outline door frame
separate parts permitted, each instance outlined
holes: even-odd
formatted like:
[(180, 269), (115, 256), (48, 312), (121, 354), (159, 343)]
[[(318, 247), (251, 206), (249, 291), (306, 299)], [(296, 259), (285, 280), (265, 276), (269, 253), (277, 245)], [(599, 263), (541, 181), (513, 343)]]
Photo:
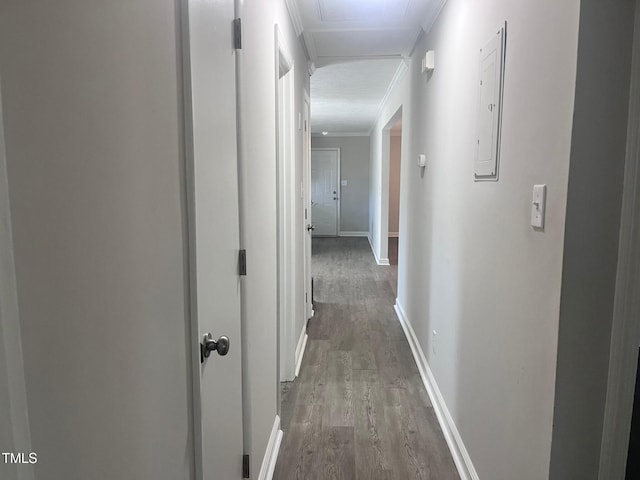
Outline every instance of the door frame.
[[(311, 266), (312, 236), (312, 230), (308, 230), (307, 226), (313, 223), (311, 208), (311, 139), (310, 116), (310, 96), (306, 87), (303, 90), (303, 155), (302, 159), (303, 167), (303, 226), (305, 230), (303, 231), (304, 239), (304, 263), (303, 270), (304, 274), (305, 312), (305, 319), (307, 320), (314, 316), (312, 292), (311, 290), (312, 274)], [(299, 365), (296, 365), (296, 376), (299, 371)]]
[(278, 292), (277, 305), (278, 327), (278, 381), (292, 381), (295, 377), (295, 355), (296, 341), (294, 329), (295, 321), (296, 301), (298, 297), (294, 265), (297, 249), (295, 223), (296, 162), (295, 133), (295, 90), (294, 63), (278, 25), (274, 25), (276, 52), (276, 93), (276, 143), (277, 239), (277, 287)]
[[(338, 147), (311, 147), (310, 166), (312, 162), (312, 155), (313, 151), (337, 151), (337, 184), (336, 219), (336, 237), (340, 237), (340, 227), (341, 195), (341, 149)], [(310, 196), (310, 204), (311, 202), (311, 194)], [(310, 187), (311, 185), (311, 179), (310, 181)]]
[(627, 142), (616, 285), (610, 351), (609, 372), (601, 448), (599, 480), (623, 480), (625, 476), (634, 399), (637, 370), (638, 352), (640, 345), (640, 298), (637, 294), (640, 289), (640, 2), (636, 1), (635, 18), (627, 134)]
[(201, 402), (197, 401), (200, 396), (201, 385), (200, 372), (200, 360), (196, 353), (197, 347), (200, 343), (198, 318), (196, 242), (196, 210), (195, 187), (195, 167), (192, 99), (189, 12), (189, 0), (181, 0), (179, 4), (180, 14), (180, 36), (182, 68), (182, 94), (183, 132), (183, 145), (185, 160), (185, 172), (184, 185), (186, 200), (185, 206), (187, 215), (186, 227), (187, 287), (188, 301), (187, 322), (189, 343), (187, 355), (190, 373), (191, 391), (190, 403), (192, 407), (193, 443), (194, 455), (193, 457), (195, 480), (203, 480), (204, 472), (203, 451), (202, 414)]
[(376, 259), (379, 265), (389, 265), (388, 251), (389, 219), (389, 197), (390, 167), (391, 129), (398, 120), (402, 118), (403, 107), (401, 104), (382, 129), (381, 133), (382, 149), (381, 147), (382, 157), (380, 167), (381, 168), (380, 223), (380, 229), (378, 233), (379, 243), (378, 255)]

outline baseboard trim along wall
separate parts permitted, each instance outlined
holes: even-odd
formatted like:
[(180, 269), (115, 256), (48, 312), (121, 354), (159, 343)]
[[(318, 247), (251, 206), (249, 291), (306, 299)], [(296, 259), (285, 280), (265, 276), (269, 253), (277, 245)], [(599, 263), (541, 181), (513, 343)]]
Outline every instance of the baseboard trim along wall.
[(467, 450), (450, 413), (447, 407), (418, 340), (412, 327), (397, 299), (394, 308), (406, 336), (424, 384), (434, 408), (438, 420), (457, 469), (462, 480), (480, 480), (474, 467)]
[(343, 237), (368, 237), (368, 232), (364, 231), (340, 231), (338, 235), (338, 236)]
[(280, 417), (276, 415), (273, 426), (262, 463), (259, 474), (258, 480), (272, 480), (278, 456), (283, 433), (280, 427)]
[(379, 258), (377, 253), (374, 247), (370, 237), (367, 235), (368, 240), (375, 259), (377, 264), (379, 265), (386, 266), (390, 265), (388, 257), (383, 259)]
[(296, 348), (295, 357), (295, 377), (298, 377), (306, 347), (306, 346), (308, 340), (308, 336), (306, 332), (306, 321), (303, 328)]

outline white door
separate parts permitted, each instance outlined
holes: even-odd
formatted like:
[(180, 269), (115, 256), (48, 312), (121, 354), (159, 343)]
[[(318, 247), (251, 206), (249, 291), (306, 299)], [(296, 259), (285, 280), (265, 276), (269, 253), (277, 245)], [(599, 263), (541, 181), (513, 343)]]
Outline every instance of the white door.
[(337, 236), (338, 232), (339, 208), (339, 149), (335, 148), (326, 149), (312, 149), (311, 170), (311, 181), (312, 185), (311, 194), (313, 223), (315, 227), (314, 236)]
[(313, 313), (313, 303), (311, 284), (312, 280), (311, 265), (312, 242), (313, 224), (311, 202), (311, 151), (310, 147), (311, 143), (310, 128), (310, 99), (308, 94), (305, 89), (304, 94), (303, 112), (304, 118), (303, 147), (303, 165), (304, 219), (303, 225), (305, 226), (304, 241), (304, 271), (305, 293), (305, 309), (306, 319), (312, 318)]
[(193, 163), (192, 178), (194, 189), (192, 209), (191, 250), (192, 280), (195, 274), (195, 312), (197, 319), (192, 333), (194, 350), (198, 350), (205, 335), (210, 333), (214, 341), (224, 335), (230, 339), (229, 352), (223, 355), (222, 341), (201, 363), (199, 352), (194, 357), (195, 369), (194, 382), (195, 420), (201, 427), (201, 444), (196, 446), (197, 466), (203, 468), (203, 480), (240, 479), (242, 475), (243, 440), (242, 435), (242, 383), (240, 321), (240, 281), (238, 269), (239, 227), (236, 130), (235, 63), (229, 30), (234, 16), (234, 0), (199, 1), (191, 0), (189, 4), (189, 28), (191, 87), (193, 118)]

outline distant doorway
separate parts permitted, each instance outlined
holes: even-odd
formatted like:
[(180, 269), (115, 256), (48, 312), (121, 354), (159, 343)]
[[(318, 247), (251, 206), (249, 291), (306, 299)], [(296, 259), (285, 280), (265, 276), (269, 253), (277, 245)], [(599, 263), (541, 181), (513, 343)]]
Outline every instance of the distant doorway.
[(340, 148), (313, 148), (311, 162), (311, 195), (312, 217), (315, 228), (313, 232), (314, 236), (337, 236), (339, 221), (339, 204)]
[(402, 140), (402, 115), (400, 110), (390, 123), (388, 147), (389, 146), (388, 191), (387, 254), (390, 267), (390, 281), (394, 294), (397, 294), (397, 278), (400, 237), (400, 205)]

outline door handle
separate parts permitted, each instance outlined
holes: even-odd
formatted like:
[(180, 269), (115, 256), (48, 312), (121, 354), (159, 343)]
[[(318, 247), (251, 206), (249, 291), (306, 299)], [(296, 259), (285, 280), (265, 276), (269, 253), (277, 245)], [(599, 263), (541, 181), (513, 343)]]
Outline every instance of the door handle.
[(311, 231), (315, 230), (315, 226), (312, 224), (308, 224), (306, 228), (307, 228), (307, 231)]
[(203, 363), (205, 358), (209, 357), (212, 351), (216, 351), (220, 356), (224, 356), (228, 353), (230, 346), (230, 341), (228, 337), (223, 335), (218, 338), (218, 340), (213, 340), (212, 333), (208, 333), (204, 335), (202, 343), (200, 343), (201, 363)]

